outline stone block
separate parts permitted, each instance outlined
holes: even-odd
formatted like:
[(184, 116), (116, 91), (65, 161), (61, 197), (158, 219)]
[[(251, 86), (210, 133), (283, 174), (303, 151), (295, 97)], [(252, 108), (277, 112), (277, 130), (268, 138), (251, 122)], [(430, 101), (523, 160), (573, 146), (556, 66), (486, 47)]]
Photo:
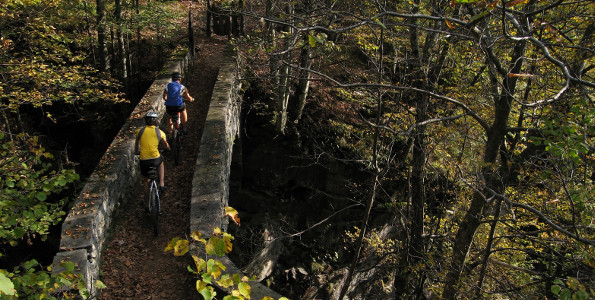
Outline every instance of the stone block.
[(96, 281), (99, 272), (98, 265), (94, 259), (90, 259), (87, 252), (83, 249), (77, 250), (60, 252), (54, 257), (53, 264), (52, 274), (58, 274), (66, 271), (62, 264), (65, 262), (73, 262), (75, 266), (74, 272), (82, 275), (85, 280), (86, 286), (92, 296), (95, 294), (94, 282)]

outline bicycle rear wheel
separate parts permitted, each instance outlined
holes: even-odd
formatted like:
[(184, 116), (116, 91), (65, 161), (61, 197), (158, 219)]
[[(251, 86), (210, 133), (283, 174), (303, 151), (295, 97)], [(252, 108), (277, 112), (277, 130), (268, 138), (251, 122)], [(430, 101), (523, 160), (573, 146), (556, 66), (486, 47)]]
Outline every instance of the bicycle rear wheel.
[(150, 217), (153, 228), (154, 235), (157, 236), (159, 231), (158, 220), (159, 222), (159, 197), (157, 185), (155, 182), (152, 182), (149, 194), (149, 217)]
[(173, 153), (174, 159), (174, 164), (177, 165), (179, 164), (180, 158), (181, 139), (181, 135), (179, 131), (180, 130), (176, 130), (175, 129), (174, 134), (172, 141), (172, 145), (171, 145)]

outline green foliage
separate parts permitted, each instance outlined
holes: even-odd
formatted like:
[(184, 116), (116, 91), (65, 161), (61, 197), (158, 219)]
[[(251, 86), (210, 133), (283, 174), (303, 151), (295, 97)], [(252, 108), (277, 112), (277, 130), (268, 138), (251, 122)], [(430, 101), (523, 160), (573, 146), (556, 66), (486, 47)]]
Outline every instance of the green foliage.
[(86, 65), (86, 61), (90, 56), (82, 43), (88, 42), (85, 38), (71, 33), (84, 29), (83, 18), (77, 14), (80, 10), (80, 1), (63, 0), (47, 1), (33, 1), (27, 2), (10, 0), (5, 2), (0, 10), (0, 30), (3, 34), (0, 50), (0, 74), (3, 79), (0, 83), (0, 107), (15, 111), (24, 104), (40, 107), (49, 105), (57, 101), (69, 103), (106, 101), (120, 101), (117, 94), (105, 87), (119, 86), (115, 81), (99, 78), (95, 69)]
[[(221, 261), (208, 257), (221, 257), (226, 255), (231, 252), (233, 236), (228, 233), (224, 232), (219, 228), (215, 228), (212, 235), (207, 240), (203, 238), (201, 232), (195, 231), (190, 235), (191, 241), (177, 237), (172, 238), (164, 250), (165, 252), (172, 251), (175, 256), (184, 256), (193, 248), (199, 252), (202, 252), (198, 246), (200, 242), (204, 247), (205, 260), (196, 254), (191, 254), (195, 267), (187, 266), (188, 271), (196, 275), (197, 279), (196, 284), (196, 289), (201, 296), (206, 300), (214, 299), (217, 294), (213, 286), (215, 284), (227, 290), (228, 294), (223, 297), (224, 300), (237, 300), (250, 299), (251, 286), (247, 283), (252, 279), (237, 273), (232, 274), (225, 273), (226, 267)], [(237, 211), (230, 207), (225, 207), (225, 213), (234, 223), (239, 224), (239, 219)], [(269, 297), (265, 297), (264, 300), (274, 300)], [(287, 300), (284, 296), (278, 300)]]
[[(51, 266), (44, 270), (36, 260), (25, 261), (20, 267), (15, 268), (12, 272), (5, 270), (0, 270), (0, 299), (46, 299), (50, 300), (55, 299), (75, 299), (77, 296), (86, 299), (90, 296), (86, 286), (82, 273), (75, 273), (75, 264), (72, 262), (65, 262), (61, 264), (65, 271), (57, 274), (51, 274)], [(103, 283), (98, 282), (96, 287), (101, 288)]]
[(565, 282), (560, 279), (556, 279), (553, 284), (551, 288), (551, 292), (556, 295), (559, 299), (566, 300), (578, 300), (595, 299), (595, 291), (591, 285), (591, 287), (587, 287), (581, 283), (575, 278), (569, 277)]
[(163, 5), (163, 3), (156, 1), (149, 1), (142, 4), (140, 8), (140, 14), (136, 16), (136, 22), (138, 27), (143, 29), (143, 31), (149, 30), (153, 32), (153, 36), (159, 39), (170, 36), (174, 32), (180, 30), (179, 25), (173, 21), (183, 18), (186, 12), (182, 10), (182, 6)]
[(66, 198), (55, 197), (68, 185), (78, 180), (80, 176), (71, 169), (53, 170), (51, 163), (46, 162), (53, 157), (38, 143), (37, 139), (21, 135), (14, 137), (12, 141), (0, 132), (0, 191), (0, 238), (3, 243), (8, 243), (13, 246), (18, 244), (22, 239), (41, 235), (43, 239), (48, 233), (49, 227), (58, 223), (64, 214), (63, 208), (66, 203)]
[[(215, 283), (221, 287), (230, 289), (230, 294), (222, 299), (249, 299), (250, 287), (246, 282), (248, 278), (239, 274), (227, 274), (223, 272), (227, 269), (220, 261), (210, 258), (206, 260), (194, 254), (191, 255), (194, 262), (194, 268), (188, 265), (188, 270), (197, 276), (196, 289), (202, 295), (205, 300), (211, 300), (217, 295), (213, 286)], [(201, 233), (196, 231), (191, 234), (192, 243), (192, 247), (196, 247), (196, 243), (203, 243), (206, 255), (218, 257), (224, 256), (230, 252), (232, 248), (232, 236), (226, 232), (222, 232), (219, 228), (215, 228), (211, 237), (207, 240), (201, 238)], [(175, 256), (182, 256), (187, 254), (190, 249), (190, 241), (176, 237), (169, 242), (164, 251), (173, 251)]]

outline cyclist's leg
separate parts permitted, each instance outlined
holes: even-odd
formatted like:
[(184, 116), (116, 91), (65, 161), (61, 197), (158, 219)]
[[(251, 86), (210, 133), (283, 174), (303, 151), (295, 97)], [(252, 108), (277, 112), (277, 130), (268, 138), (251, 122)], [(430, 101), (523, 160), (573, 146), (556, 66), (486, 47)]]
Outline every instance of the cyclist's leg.
[(157, 168), (158, 172), (159, 180), (159, 187), (162, 188), (165, 186), (164, 181), (164, 165), (163, 160), (160, 156), (161, 160)]
[(168, 135), (171, 135), (172, 131), (173, 133), (173, 128), (172, 115), (176, 114), (177, 113), (176, 106), (166, 106), (166, 112), (168, 116), (167, 118), (168, 122)]
[(181, 118), (181, 124), (184, 129), (187, 129), (186, 125), (187, 119), (187, 113), (185, 105), (181, 107), (182, 108), (180, 112)]
[(143, 199), (147, 199), (149, 192), (149, 183), (150, 179), (148, 177), (148, 173), (150, 169), (151, 162), (148, 160), (142, 160), (141, 159), (140, 164), (141, 175), (147, 179), (143, 182), (145, 182), (143, 185), (143, 195), (144, 195)]

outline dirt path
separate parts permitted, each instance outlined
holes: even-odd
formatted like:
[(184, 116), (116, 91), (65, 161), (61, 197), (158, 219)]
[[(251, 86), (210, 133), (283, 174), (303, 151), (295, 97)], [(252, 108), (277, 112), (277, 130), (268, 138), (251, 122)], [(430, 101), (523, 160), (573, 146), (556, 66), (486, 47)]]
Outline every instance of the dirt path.
[(189, 121), (188, 133), (183, 142), (182, 163), (175, 167), (171, 153), (165, 155), (165, 168), (167, 192), (162, 202), (163, 215), (160, 221), (160, 234), (156, 238), (152, 232), (151, 226), (144, 212), (141, 186), (138, 186), (137, 199), (130, 199), (126, 205), (120, 208), (121, 212), (113, 228), (110, 241), (103, 253), (100, 280), (108, 286), (99, 291), (98, 299), (195, 299), (199, 297), (194, 287), (194, 281), (186, 268), (192, 261), (187, 257), (174, 257), (171, 252), (164, 253), (163, 249), (173, 237), (186, 237), (189, 232), (189, 220), (191, 187), (193, 172), (208, 106), (219, 69), (223, 47), (226, 43), (226, 37), (213, 37), (209, 38), (199, 37), (197, 43), (200, 49), (197, 53), (192, 69), (183, 79), (183, 84), (187, 86), (195, 101), (187, 105)]

